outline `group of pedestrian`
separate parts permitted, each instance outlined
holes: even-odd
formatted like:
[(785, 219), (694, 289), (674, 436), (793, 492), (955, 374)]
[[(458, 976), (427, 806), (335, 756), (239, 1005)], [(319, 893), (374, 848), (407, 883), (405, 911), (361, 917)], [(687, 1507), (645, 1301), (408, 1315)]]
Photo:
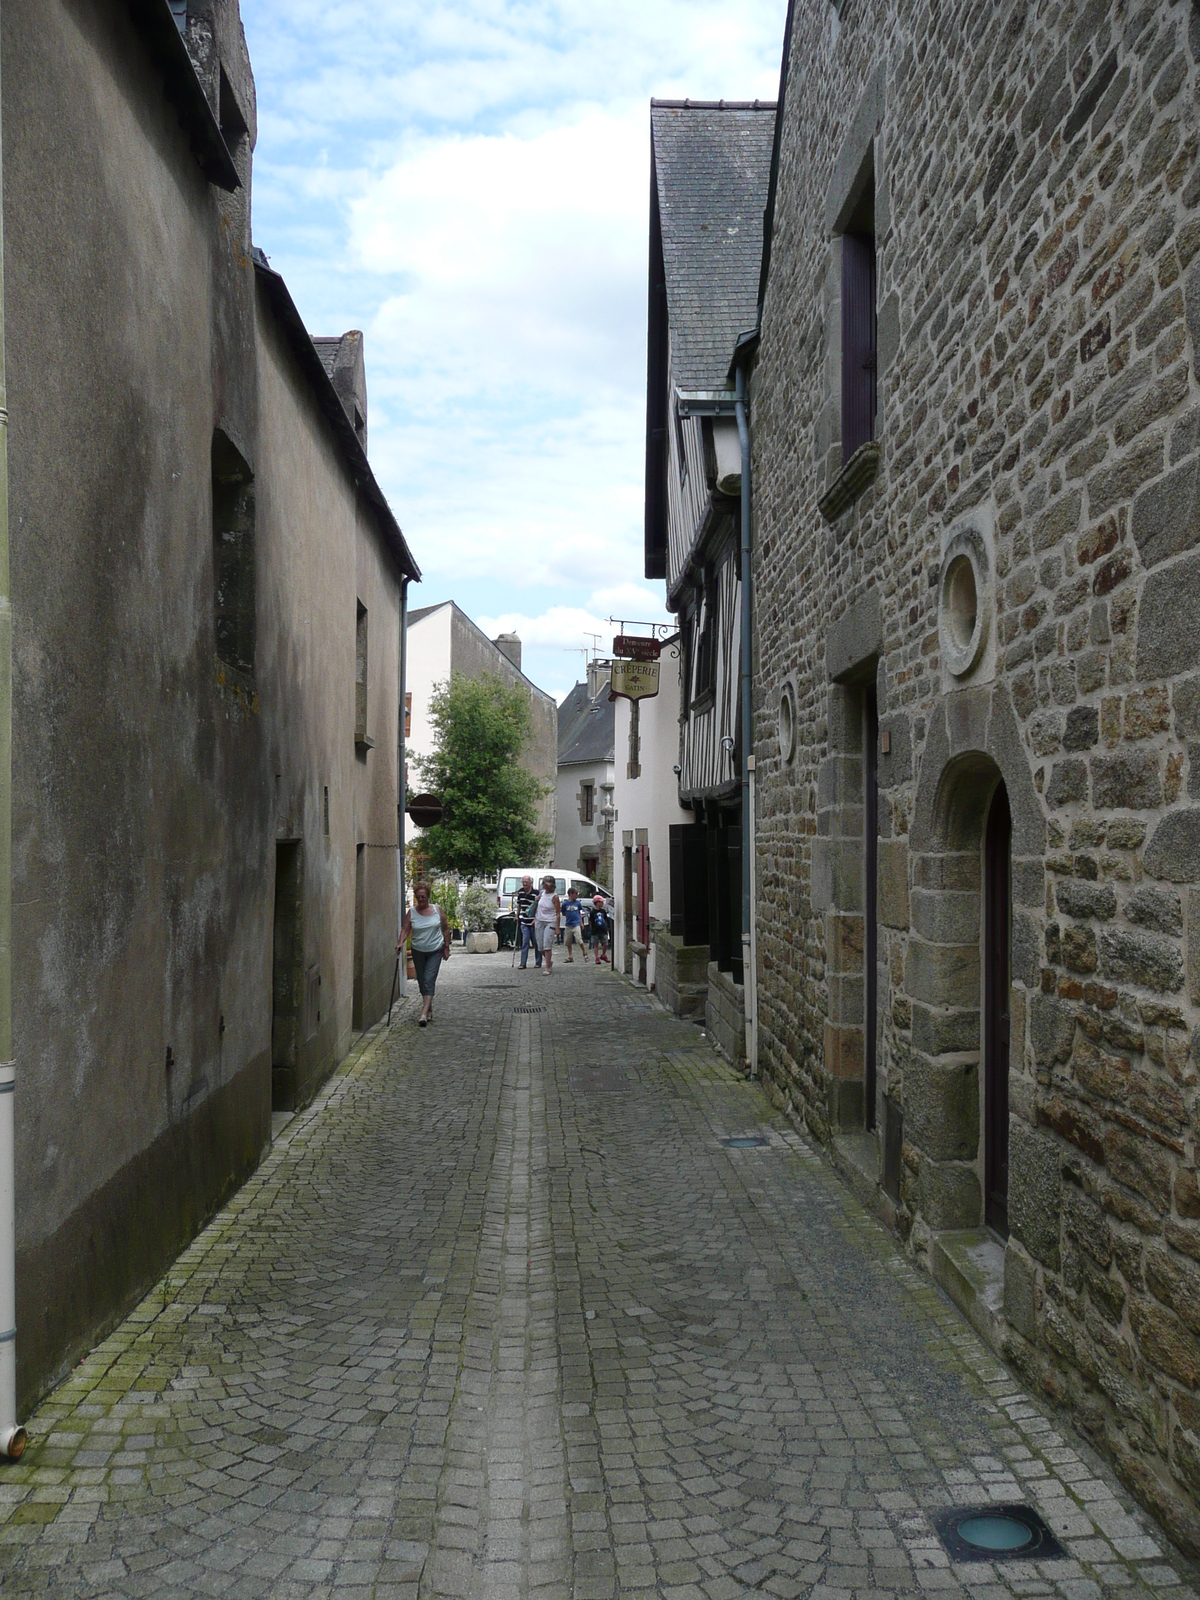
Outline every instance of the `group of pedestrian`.
[[(553, 950), (561, 931), (568, 964), (574, 962), (574, 950), (577, 946), (586, 962), (585, 932), (591, 942), (597, 966), (609, 961), (610, 921), (604, 898), (597, 893), (590, 907), (586, 930), (583, 924), (584, 903), (580, 901), (576, 887), (570, 887), (565, 901), (557, 894), (554, 874), (543, 876), (539, 890), (534, 890), (532, 876), (525, 876), (514, 901), (521, 941), (521, 968), (525, 970), (530, 946), (535, 950), (535, 964), (549, 974), (552, 970)], [(411, 954), (421, 1000), (418, 1026), (424, 1028), (433, 1022), (433, 1004), (440, 965), (450, 957), (451, 931), (445, 911), (431, 901), (431, 886), (420, 881), (413, 888), (414, 904), (406, 913), (395, 952), (401, 958), (406, 943), (411, 943)]]
[[(596, 894), (589, 908), (580, 900), (575, 886), (569, 889), (564, 901), (556, 891), (556, 879), (552, 873), (541, 879), (540, 889), (535, 890), (531, 875), (524, 876), (521, 888), (513, 898), (521, 951), (520, 968), (526, 969), (530, 946), (534, 949), (535, 965), (548, 973), (552, 970), (553, 950), (561, 931), (568, 964), (574, 964), (574, 949), (578, 947), (585, 962), (587, 951), (585, 937), (590, 940), (597, 965), (609, 961), (610, 921), (603, 896)], [(586, 929), (583, 922), (585, 908), (589, 914)]]

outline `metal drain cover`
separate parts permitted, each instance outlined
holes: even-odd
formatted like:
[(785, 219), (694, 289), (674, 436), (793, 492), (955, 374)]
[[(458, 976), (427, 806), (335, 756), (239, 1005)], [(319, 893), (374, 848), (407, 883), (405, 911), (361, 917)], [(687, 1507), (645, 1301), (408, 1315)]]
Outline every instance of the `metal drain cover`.
[(731, 1149), (746, 1149), (767, 1147), (769, 1141), (766, 1137), (759, 1135), (736, 1135), (720, 1138), (720, 1143), (723, 1147)]
[(515, 1006), (513, 1009), (514, 1014), (534, 1014), (543, 1012), (545, 1008), (539, 1005), (531, 1005), (527, 1006)]
[(1064, 1558), (1068, 1554), (1039, 1513), (1028, 1505), (1010, 1504), (951, 1508), (933, 1514), (934, 1527), (951, 1560), (966, 1562)]

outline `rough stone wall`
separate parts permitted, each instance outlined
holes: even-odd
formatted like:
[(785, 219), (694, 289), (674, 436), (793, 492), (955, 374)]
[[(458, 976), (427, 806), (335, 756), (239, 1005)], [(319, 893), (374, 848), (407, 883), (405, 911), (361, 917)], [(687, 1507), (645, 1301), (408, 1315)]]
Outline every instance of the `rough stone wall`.
[(709, 962), (707, 969), (707, 987), (705, 995), (705, 1019), (709, 1034), (731, 1062), (740, 1067), (746, 1062), (746, 1046), (744, 986), (735, 982), (730, 974), (721, 971), (715, 963)]
[(685, 945), (680, 937), (670, 934), (669, 925), (654, 921), (652, 941), (655, 951), (655, 990), (665, 1006), (675, 1014), (684, 1017), (704, 1016), (707, 1000), (708, 945)]
[[(1191, 1551), (1200, 1548), (1200, 1225), (1195, 1153), (1200, 964), (1200, 420), (1195, 369), (1200, 316), (1199, 13), (1190, 3), (849, 1), (795, 9), (770, 276), (753, 383), (761, 1063), (780, 1097), (822, 1138), (847, 1124), (835, 1082), (862, 1070), (862, 707), (874, 688), (880, 727), (878, 1039), (879, 1097), (904, 1114), (904, 1147), (890, 1212), (919, 1257), (938, 1228), (982, 1225), (979, 982), (980, 839), (990, 794), (1003, 778), (1013, 814), (1011, 1116), (1005, 1350), (1111, 1453), (1125, 1480)], [(840, 471), (839, 215), (873, 157), (878, 268), (878, 475), (831, 524), (816, 507)], [(985, 646), (967, 672), (956, 673), (939, 626), (940, 579), (955, 534), (977, 551)], [(790, 761), (781, 754), (779, 700), (789, 684), (796, 737)]]

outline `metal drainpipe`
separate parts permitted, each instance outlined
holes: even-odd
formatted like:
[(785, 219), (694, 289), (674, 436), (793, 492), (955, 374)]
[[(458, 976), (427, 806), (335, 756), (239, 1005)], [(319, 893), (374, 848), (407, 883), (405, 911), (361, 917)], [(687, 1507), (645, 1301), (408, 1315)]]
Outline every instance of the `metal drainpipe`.
[(744, 363), (737, 363), (735, 412), (741, 451), (741, 614), (740, 637), (742, 781), (742, 933), (744, 990), (747, 1053), (751, 1072), (757, 1074), (757, 1006), (754, 922), (753, 872), (754, 858), (753, 718), (751, 699), (752, 655), (751, 521), (751, 461), (749, 429), (746, 414), (746, 384)]
[[(405, 731), (406, 709), (407, 627), (407, 595), (409, 580), (404, 577), (401, 582), (399, 659), (398, 739), (398, 797), (397, 818), (398, 840), (396, 859), (397, 905), (397, 938), (398, 942), (405, 915), (406, 875), (405, 853), (406, 835), (405, 823), (406, 811), (406, 744)], [(401, 950), (399, 962), (398, 992), (402, 995), (406, 993), (407, 976), (405, 953)]]
[(15, 1131), (14, 1116), (15, 1062), (12, 1057), (11, 958), (12, 924), (11, 774), (12, 702), (12, 618), (10, 601), (7, 441), (8, 422), (3, 313), (3, 204), (2, 159), (0, 155), (0, 1456), (19, 1459), (27, 1442), (26, 1430), (17, 1423), (15, 1296)]

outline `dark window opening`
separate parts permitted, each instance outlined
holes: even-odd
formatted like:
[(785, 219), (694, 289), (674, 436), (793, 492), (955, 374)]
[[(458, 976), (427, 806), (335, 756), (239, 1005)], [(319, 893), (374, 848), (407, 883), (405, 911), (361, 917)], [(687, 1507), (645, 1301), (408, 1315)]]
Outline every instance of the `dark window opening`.
[(365, 844), (359, 842), (356, 851), (352, 1007), (352, 1028), (359, 1032), (365, 1027), (365, 944), (366, 924), (365, 907), (366, 897), (365, 874), (366, 861)]
[(678, 476), (681, 486), (686, 484), (688, 476), (688, 467), (685, 443), (684, 418), (676, 407), (674, 411), (675, 433), (678, 463)]
[(593, 824), (594, 818), (594, 783), (590, 781), (581, 782), (580, 795), (580, 817), (582, 825), (589, 826)]
[(685, 717), (692, 701), (692, 674), (694, 655), (692, 634), (694, 622), (694, 609), (689, 606), (685, 611), (681, 619), (680, 636), (680, 717)]
[(256, 582), (255, 505), (252, 470), (226, 434), (218, 428), (213, 435), (211, 456), (215, 639), (217, 656), (228, 666), (249, 676), (254, 673), (256, 632), (255, 599)]
[(355, 741), (361, 743), (367, 738), (367, 676), (368, 654), (368, 610), (358, 601), (356, 619), (355, 696)]
[(303, 849), (299, 841), (277, 842), (274, 899), (272, 986), (272, 1105), (276, 1110), (293, 1109), (297, 1101), (301, 1015), (303, 939)]
[(329, 790), (327, 785), (323, 790), (323, 833), (327, 838), (330, 834), (330, 821)]
[(715, 693), (717, 670), (717, 580), (710, 569), (705, 574), (697, 621), (696, 668), (695, 698), (699, 700)]
[(863, 192), (847, 222), (842, 237), (841, 318), (842, 330), (842, 458), (845, 463), (862, 445), (875, 437), (877, 384), (876, 258), (874, 204), (874, 171), (867, 174)]

